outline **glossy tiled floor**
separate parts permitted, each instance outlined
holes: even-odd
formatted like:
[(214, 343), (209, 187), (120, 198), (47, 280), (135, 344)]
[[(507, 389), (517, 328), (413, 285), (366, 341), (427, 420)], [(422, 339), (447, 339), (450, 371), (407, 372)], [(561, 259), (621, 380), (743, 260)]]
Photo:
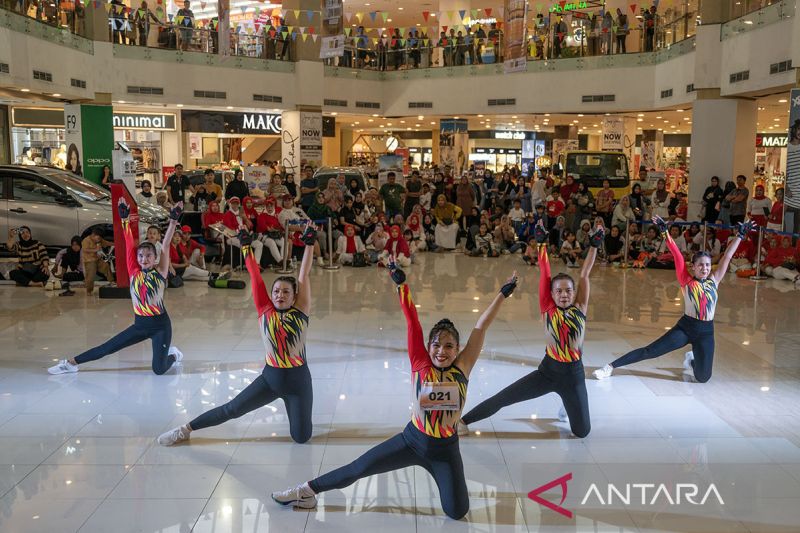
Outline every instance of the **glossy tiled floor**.
[[(603, 382), (588, 380), (593, 429), (588, 439), (576, 440), (556, 417), (558, 405), (553, 395), (506, 409), (473, 427), (473, 435), (460, 441), (471, 498), (469, 517), (457, 523), (442, 515), (434, 481), (421, 469), (411, 468), (363, 480), (346, 489), (325, 494), (313, 512), (298, 512), (273, 505), (267, 494), (347, 462), (401, 428), (409, 418), (409, 373), (402, 316), (385, 271), (362, 269), (328, 272), (315, 269), (313, 276), (314, 311), (307, 344), (315, 394), (313, 440), (304, 446), (291, 443), (283, 405), (279, 402), (225, 425), (195, 434), (190, 445), (164, 449), (153, 443), (157, 434), (235, 396), (262, 368), (262, 349), (249, 292), (216, 290), (195, 282), (167, 294), (176, 343), (187, 355), (182, 370), (157, 377), (149, 369), (149, 345), (140, 345), (83, 368), (78, 374), (52, 377), (44, 372), (53, 360), (97, 344), (132, 321), (129, 303), (0, 286), (0, 532), (244, 531), (307, 532), (320, 531), (798, 531), (800, 522), (800, 335), (797, 296), (786, 283), (725, 280), (718, 309), (715, 373), (709, 384), (686, 383), (680, 376), (682, 352), (633, 367)], [(535, 368), (542, 354), (542, 326), (536, 314), (536, 269), (523, 266), (518, 256), (487, 260), (446, 254), (425, 256), (409, 273), (424, 328), (449, 315), (466, 337), (478, 314), (513, 268), (521, 268), (523, 284), (495, 321), (470, 383), (469, 407)], [(673, 273), (597, 268), (594, 274), (585, 359), (588, 372), (660, 334), (677, 320), (682, 309)], [(705, 505), (675, 504), (652, 488), (643, 502), (636, 488), (628, 505), (585, 497), (593, 483), (606, 499), (609, 483), (622, 492), (632, 483), (664, 484), (673, 497), (678, 483), (696, 483), (702, 495), (713, 482), (725, 504), (712, 497)], [(571, 472), (564, 507), (574, 513), (570, 519), (528, 500), (528, 491)], [(543, 496), (559, 504), (560, 492), (555, 488)]]

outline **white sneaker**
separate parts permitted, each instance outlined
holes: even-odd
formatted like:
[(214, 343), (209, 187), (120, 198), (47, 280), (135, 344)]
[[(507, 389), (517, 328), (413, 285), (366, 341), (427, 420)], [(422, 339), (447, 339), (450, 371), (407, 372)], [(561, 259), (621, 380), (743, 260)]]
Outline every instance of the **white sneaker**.
[(693, 351), (686, 351), (683, 366), (683, 372), (686, 374), (694, 375), (694, 370), (692, 364), (694, 358)]
[(180, 426), (164, 433), (157, 438), (158, 443), (163, 446), (171, 446), (177, 443), (189, 440), (191, 434), (182, 427), (184, 426)]
[(459, 420), (457, 424), (457, 434), (460, 436), (468, 436), (469, 434), (469, 430), (468, 425), (461, 420)]
[(565, 408), (562, 403), (560, 409), (559, 407), (558, 415), (557, 415), (560, 422), (568, 422), (568, 416)]
[(321, 267), (322, 267), (325, 265), (324, 260), (321, 256), (318, 256), (317, 259), (317, 265)]
[(507, 249), (503, 249), (501, 253), (504, 255), (506, 255), (510, 254), (510, 251)]
[(67, 359), (63, 359), (56, 365), (49, 368), (48, 369), (49, 374), (56, 375), (68, 373), (73, 373), (78, 372), (78, 365), (72, 365)]
[(603, 367), (598, 369), (593, 372), (594, 377), (599, 380), (605, 379), (611, 376), (614, 369), (609, 363)]
[(169, 349), (168, 354), (171, 355), (175, 356), (175, 362), (179, 364), (182, 360), (184, 356), (182, 352), (176, 347), (172, 345)]
[(281, 492), (274, 492), (270, 495), (275, 502), (285, 506), (291, 505), (296, 508), (307, 509), (313, 509), (317, 504), (317, 500), (312, 490), (308, 486), (306, 482), (294, 488), (291, 488)]
[(220, 272), (217, 279), (222, 280), (226, 280), (230, 279), (232, 275), (232, 271), (229, 270)]

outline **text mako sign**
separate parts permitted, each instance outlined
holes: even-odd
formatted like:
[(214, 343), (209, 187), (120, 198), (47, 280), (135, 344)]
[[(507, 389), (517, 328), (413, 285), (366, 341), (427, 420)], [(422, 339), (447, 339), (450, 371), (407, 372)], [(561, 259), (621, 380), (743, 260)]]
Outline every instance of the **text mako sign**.
[(138, 113), (116, 112), (113, 115), (113, 129), (151, 130), (166, 131), (176, 131), (176, 115), (171, 113), (160, 113), (156, 114), (146, 113)]
[(183, 110), (181, 116), (181, 128), (184, 132), (207, 133), (229, 133), (275, 135), (281, 135), (281, 114), (267, 113), (247, 113)]

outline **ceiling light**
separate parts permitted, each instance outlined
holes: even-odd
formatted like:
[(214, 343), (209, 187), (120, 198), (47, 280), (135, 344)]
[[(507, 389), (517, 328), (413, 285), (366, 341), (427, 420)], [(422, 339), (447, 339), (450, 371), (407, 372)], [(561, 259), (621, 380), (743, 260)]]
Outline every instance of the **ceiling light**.
[(53, 93), (52, 96), (55, 97), (59, 97), (62, 95), (59, 93)]
[(637, 121), (639, 122), (643, 122), (643, 118), (638, 118)]
[(544, 113), (546, 114), (543, 116), (548, 117), (551, 115), (549, 113)]
[[(182, 104), (177, 104), (176, 107), (181, 108), (185, 106)], [(334, 114), (335, 116), (335, 113)]]
[(584, 114), (578, 114), (578, 117), (584, 117)]
[(484, 116), (485, 115), (481, 114), (476, 115), (481, 118), (484, 117)]
[(235, 108), (232, 106), (226, 106), (226, 109), (231, 110)]
[(424, 116), (422, 115), (418, 115), (418, 120), (423, 120), (424, 118)]
[(654, 118), (658, 119), (662, 119), (662, 116), (657, 116)]
[(337, 116), (337, 112), (331, 112), (330, 115), (333, 116)]
[(30, 92), (30, 89), (24, 88), (20, 89), (21, 92)]
[(405, 121), (404, 120), (400, 120), (401, 125), (402, 124), (405, 124)]
[(368, 119), (368, 122), (372, 123), (373, 121), (374, 123), (374, 119)]
[(781, 103), (786, 103), (789, 101), (786, 99), (779, 99), (778, 102)]
[(377, 117), (380, 115), (376, 114), (372, 114), (373, 117)]
[(676, 111), (680, 113), (684, 112), (684, 110), (682, 109), (677, 109)]

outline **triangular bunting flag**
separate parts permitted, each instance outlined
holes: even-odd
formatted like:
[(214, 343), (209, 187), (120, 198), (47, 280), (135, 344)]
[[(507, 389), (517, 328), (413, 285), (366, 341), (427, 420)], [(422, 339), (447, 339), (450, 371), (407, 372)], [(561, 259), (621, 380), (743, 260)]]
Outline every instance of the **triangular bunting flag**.
[(487, 18), (490, 18), (492, 13), (492, 8), (485, 8), (484, 11), (486, 15)]
[(347, 37), (351, 37), (350, 36), (352, 32), (352, 28), (346, 27), (348, 28), (344, 28), (344, 32)]
[(480, 17), (478, 16), (479, 10), (477, 9), (472, 9), (471, 11), (471, 15), (473, 20), (477, 19)]
[(427, 22), (430, 15), (430, 12), (428, 11), (423, 11), (422, 14), (425, 21), (426, 22)]
[(388, 12), (384, 11), (380, 13), (382, 14), (381, 15), (384, 23), (386, 23), (386, 22), (388, 18)]
[(377, 14), (376, 10), (369, 13), (372, 22), (375, 22)]
[(354, 14), (347, 12), (349, 13), (345, 13), (345, 15), (344, 15), (347, 22), (349, 23), (353, 15)]
[(303, 33), (302, 36), (302, 41), (305, 42), (306, 42), (307, 38), (308, 38), (308, 34)]
[(300, 12), (302, 11), (298, 10), (293, 10), (293, 11), (295, 22), (299, 22)]
[(313, 22), (314, 11), (310, 10), (307, 10), (306, 13), (309, 23)]
[(313, 26), (309, 26), (307, 30), (309, 34), (314, 34), (314, 28)]
[(288, 32), (287, 31), (283, 31), (282, 33), (281, 31), (281, 35), (284, 40), (286, 40), (287, 36), (288, 36)]
[(463, 22), (466, 12), (466, 10), (459, 10), (458, 12), (459, 16), (459, 20)]
[(360, 24), (363, 18), (363, 13), (359, 12), (358, 11), (355, 15), (358, 22)]
[(634, 13), (636, 12), (637, 4), (630, 4), (630, 6), (629, 6), (633, 14)]
[(314, 34), (310, 37), (312, 37), (312, 41), (315, 43), (316, 43), (318, 36), (319, 35)]

